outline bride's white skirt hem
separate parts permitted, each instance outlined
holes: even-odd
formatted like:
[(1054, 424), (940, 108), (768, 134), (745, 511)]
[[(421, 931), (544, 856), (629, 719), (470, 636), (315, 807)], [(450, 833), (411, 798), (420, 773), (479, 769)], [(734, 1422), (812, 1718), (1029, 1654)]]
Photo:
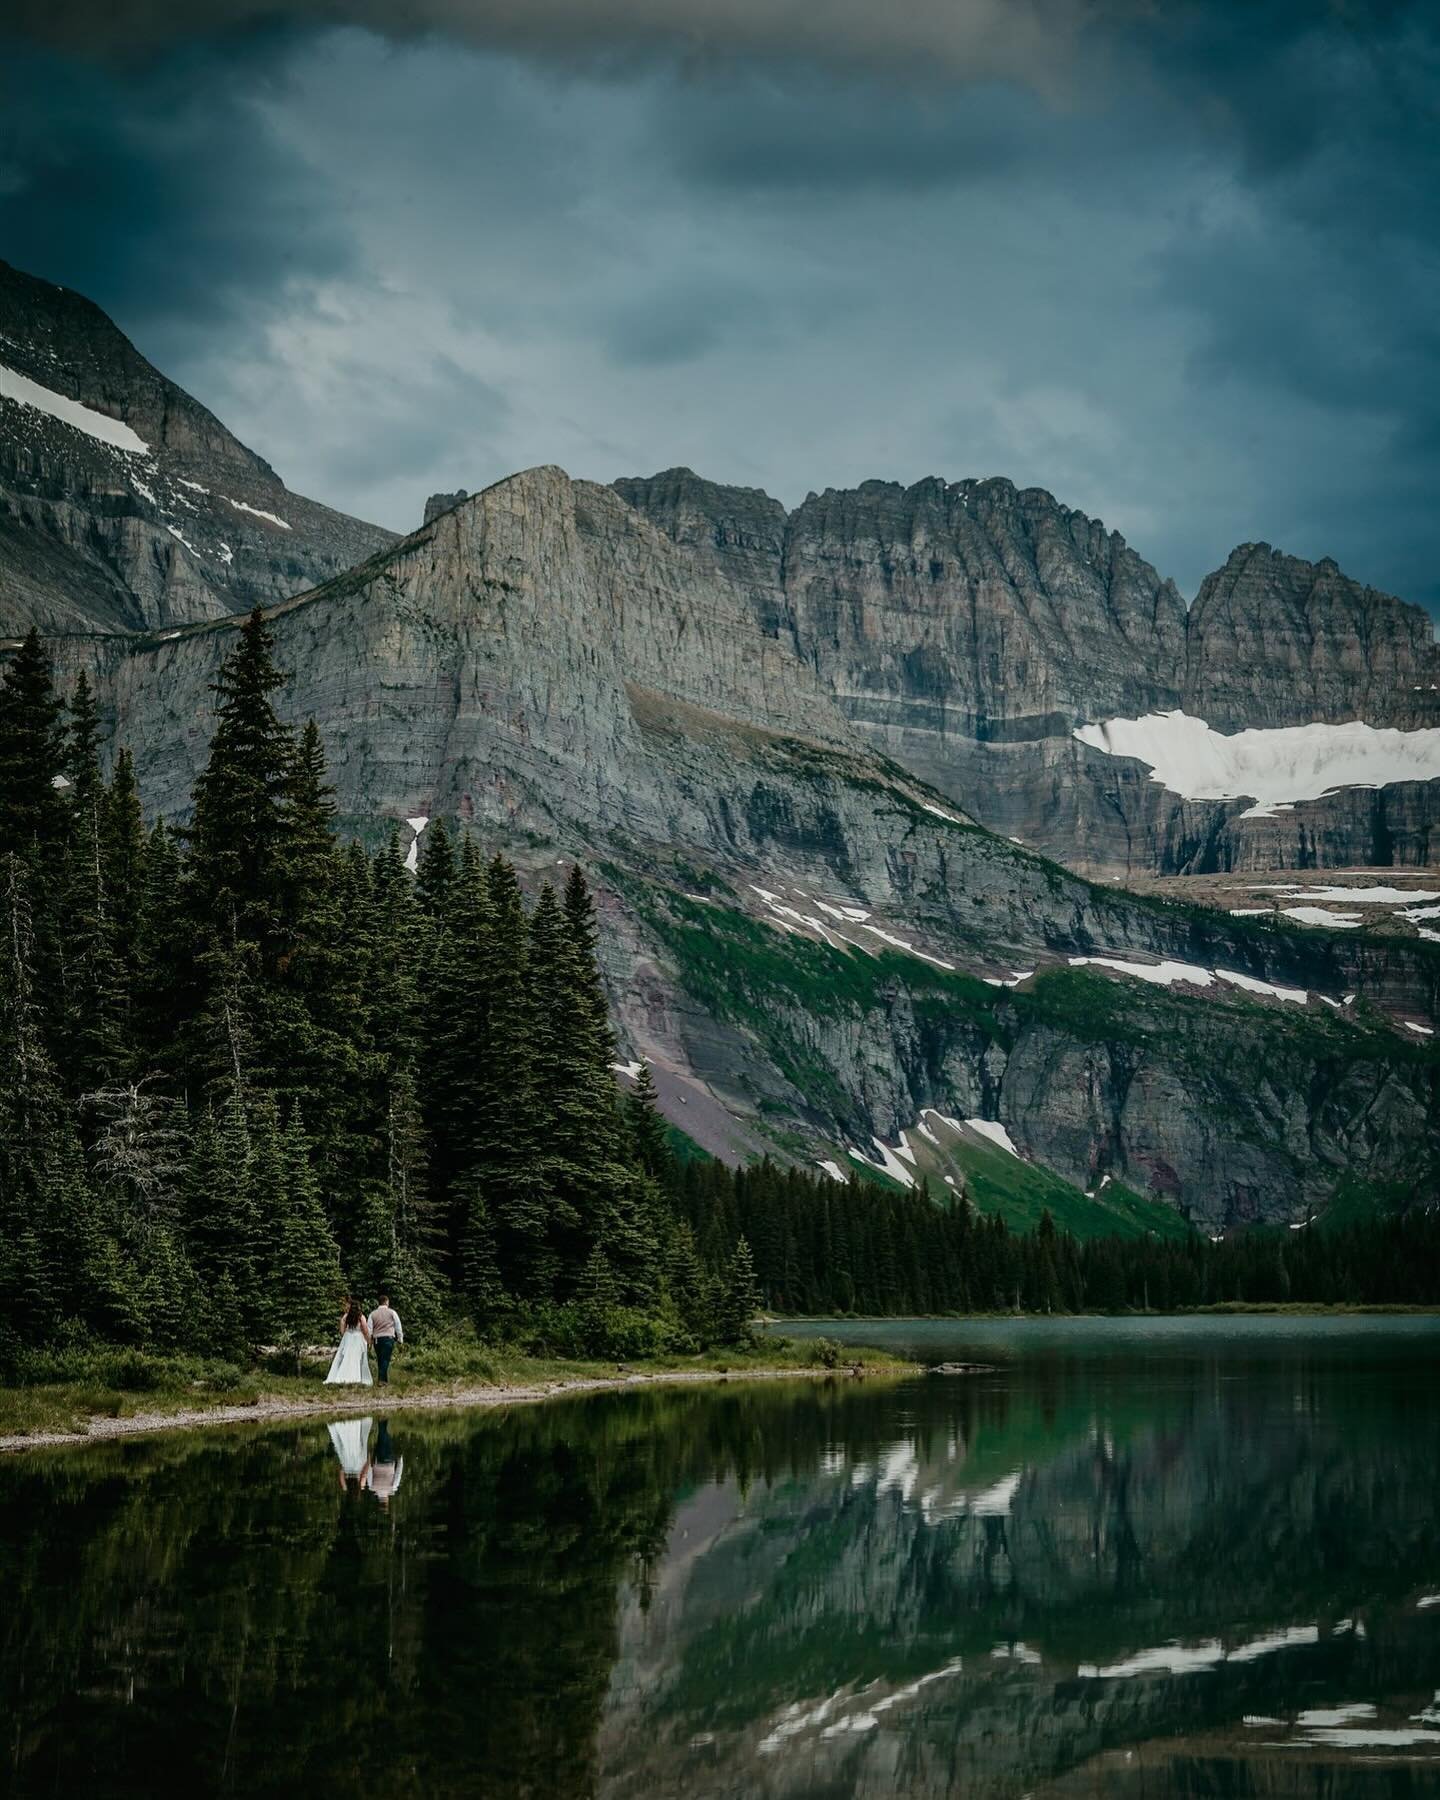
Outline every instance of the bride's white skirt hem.
[(342, 1336), (325, 1379), (325, 1384), (369, 1386), (373, 1384), (368, 1358), (368, 1348), (362, 1333), (348, 1330)]

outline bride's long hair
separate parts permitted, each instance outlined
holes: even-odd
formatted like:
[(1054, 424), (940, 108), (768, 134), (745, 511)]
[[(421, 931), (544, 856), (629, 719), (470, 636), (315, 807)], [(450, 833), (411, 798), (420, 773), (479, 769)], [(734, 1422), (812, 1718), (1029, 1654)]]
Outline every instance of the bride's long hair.
[(362, 1308), (357, 1300), (352, 1296), (347, 1303), (344, 1319), (344, 1330), (359, 1330), (363, 1317)]

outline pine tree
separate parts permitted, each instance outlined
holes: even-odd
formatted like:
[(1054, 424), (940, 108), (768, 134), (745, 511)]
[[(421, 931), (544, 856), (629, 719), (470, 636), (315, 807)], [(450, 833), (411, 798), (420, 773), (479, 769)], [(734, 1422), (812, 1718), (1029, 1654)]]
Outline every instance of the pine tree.
[(223, 1098), (223, 1110), (218, 1118), (208, 1109), (196, 1125), (184, 1189), (186, 1247), (200, 1279), (205, 1306), (214, 1317), (247, 1318), (259, 1301), (258, 1274), (260, 1228), (254, 1211), (250, 1181), (251, 1138), (240, 1090), (233, 1088)]
[[(293, 753), (287, 797), (283, 913), (283, 939), (272, 980), (271, 1016), (284, 1032), (283, 1072), (273, 1085), (320, 1123), (314, 1130), (316, 1154), (329, 1179), (340, 1189), (352, 1186), (362, 1173), (370, 1055), (363, 975), (345, 942), (344, 863), (334, 835), (335, 803), (317, 727), (312, 719), (305, 725)], [(274, 1069), (280, 1046), (268, 1047), (261, 1061)]]
[(148, 1231), (136, 1251), (133, 1266), (146, 1347), (168, 1350), (190, 1347), (201, 1341), (203, 1329), (202, 1311), (195, 1273), (186, 1256), (177, 1232), (168, 1225), (159, 1225)]
[(620, 1303), (620, 1291), (610, 1264), (603, 1250), (597, 1245), (590, 1253), (581, 1271), (575, 1292), (575, 1299), (583, 1307), (597, 1314), (602, 1314)]
[(754, 1338), (754, 1318), (761, 1305), (761, 1297), (750, 1247), (743, 1235), (737, 1241), (726, 1268), (719, 1302), (716, 1326), (718, 1339), (725, 1344), (746, 1345)]
[(582, 871), (577, 863), (572, 869), (566, 883), (563, 900), (563, 912), (582, 975), (581, 999), (589, 1014), (592, 1027), (599, 1037), (607, 1062), (613, 1059), (614, 1047), (607, 1002), (600, 976), (598, 956), (598, 934), (593, 901)]
[(648, 1064), (642, 1061), (640, 1073), (623, 1103), (624, 1116), (629, 1130), (631, 1160), (658, 1183), (662, 1190), (669, 1191), (675, 1179), (675, 1158), (670, 1146), (666, 1121), (659, 1110), (658, 1097)]
[[(420, 1006), (421, 1044), (417, 1067), (423, 1116), (429, 1137), (429, 1183), (435, 1215), (446, 1235), (448, 1261), (457, 1276), (466, 1209), (458, 1184), (474, 1162), (474, 1124), (489, 1075), (488, 1000), (485, 960), (489, 934), (489, 904), (483, 872), (472, 839), (464, 840), (457, 872), (424, 974)], [(402, 1064), (408, 1047), (398, 1036), (391, 1066)]]
[(328, 1223), (313, 1168), (310, 1148), (298, 1110), (292, 1116), (283, 1141), (288, 1197), (274, 1282), (276, 1325), (280, 1343), (294, 1353), (296, 1372), (300, 1373), (302, 1348), (326, 1330), (342, 1287), (338, 1249)]
[(0, 858), (0, 1040), (0, 1170), (6, 1176), (0, 1187), (15, 1185), (20, 1170), (29, 1164), (59, 1102), (58, 1082), (45, 1038), (37, 977), (37, 953), (29, 871), (19, 855), (12, 851)]
[(394, 1071), (390, 1079), (386, 1126), (386, 1174), (397, 1247), (416, 1260), (426, 1260), (437, 1252), (440, 1239), (427, 1183), (428, 1147), (419, 1103), (418, 1086), (412, 1067), (406, 1066)]
[(73, 1119), (65, 1118), (57, 1135), (56, 1153), (46, 1171), (46, 1202), (37, 1241), (42, 1262), (53, 1279), (57, 1318), (73, 1322), (103, 1337), (115, 1335), (115, 1319), (124, 1307), (112, 1286), (117, 1259), (114, 1253), (114, 1220), (92, 1186)]
[(238, 939), (271, 945), (279, 933), (287, 871), (288, 805), (294, 778), (293, 738), (277, 717), (270, 696), (285, 683), (273, 660), (273, 636), (259, 608), (253, 610), (211, 690), (218, 697), (217, 720), (206, 766), (195, 782), (188, 872), (193, 906), (209, 929), (230, 931)]
[(120, 1023), (122, 1034), (132, 1045), (137, 1027), (136, 1000), (139, 983), (139, 929), (146, 884), (146, 836), (131, 752), (122, 748), (117, 755), (113, 776), (104, 800), (102, 843), (104, 867), (104, 886), (109, 902), (113, 951), (117, 960), (124, 1011)]
[(494, 1227), (484, 1196), (474, 1176), (462, 1179), (457, 1199), (463, 1211), (459, 1258), (460, 1290), (478, 1331), (488, 1335), (509, 1310), (509, 1301), (500, 1274)]
[(97, 704), (86, 673), (82, 669), (64, 712), (68, 713), (68, 725), (63, 725), (63, 773), (69, 784), (68, 799), (71, 805), (100, 797), (103, 787), (99, 756), (100, 730)]
[[(247, 1233), (249, 1240), (248, 1266), (253, 1278), (247, 1323), (256, 1338), (278, 1336), (286, 1282), (284, 1242), (291, 1204), (288, 1147), (282, 1133), (278, 1108), (273, 1096), (265, 1092), (254, 1099), (249, 1109), (248, 1126), (249, 1156), (245, 1174), (245, 1187), (248, 1206)], [(242, 1294), (246, 1291), (243, 1277), (237, 1268), (233, 1276)]]
[(388, 1191), (382, 1184), (370, 1182), (363, 1185), (356, 1202), (347, 1210), (351, 1221), (350, 1240), (344, 1262), (352, 1292), (369, 1294), (398, 1287), (395, 1277), (399, 1259), (394, 1214)]
[(50, 667), (37, 632), (33, 627), (0, 675), (0, 847), (32, 859), (64, 838), (64, 805), (56, 786), (57, 777), (64, 780), (65, 745), (61, 722), (64, 708), (54, 688)]
[(63, 1168), (74, 1132), (44, 1035), (37, 979), (38, 959), (31, 902), (31, 878), (26, 863), (13, 851), (0, 859), (0, 1300), (20, 1341), (44, 1341), (62, 1316), (69, 1250), (58, 1227), (55, 1204), (67, 1191)]
[(693, 1232), (687, 1223), (677, 1222), (670, 1229), (664, 1257), (664, 1283), (667, 1298), (679, 1323), (694, 1339), (698, 1347), (709, 1341), (713, 1329), (714, 1293), (696, 1248)]
[(656, 1247), (649, 1229), (647, 1196), (638, 1185), (610, 1066), (614, 1045), (607, 1026), (598, 1027), (594, 1003), (599, 978), (581, 946), (589, 939), (576, 933), (548, 885), (542, 888), (530, 925), (527, 971), (532, 998), (534, 1087), (547, 1116), (540, 1142), (545, 1182), (555, 1198), (554, 1243), (563, 1277), (573, 1283), (589, 1250), (598, 1244), (605, 1252), (627, 1298), (637, 1300), (654, 1284)]
[(187, 1120), (180, 1102), (156, 1090), (151, 1077), (140, 1081), (120, 1083), (84, 1095), (81, 1105), (94, 1122), (93, 1166), (97, 1183), (111, 1196), (122, 1235), (139, 1237), (156, 1226), (175, 1227), (179, 1221), (181, 1183), (189, 1164), (191, 1148)]
[(423, 853), (420, 857), (415, 885), (416, 896), (422, 910), (433, 921), (442, 921), (446, 915), (451, 892), (457, 873), (457, 863), (453, 844), (444, 817), (437, 817), (427, 826), (423, 841)]
[(393, 1070), (413, 1063), (418, 1041), (421, 981), (429, 944), (413, 881), (405, 869), (397, 831), (392, 829), (371, 870), (371, 909), (367, 934), (370, 961), (365, 986), (370, 1015), (369, 1029), (384, 1082)]
[(120, 958), (108, 879), (108, 806), (97, 749), (98, 724), (93, 698), (82, 673), (71, 703), (72, 721), (67, 743), (69, 828), (61, 863), (61, 912), (57, 927), (61, 975), (61, 1011), (58, 1023), (59, 1059), (71, 1092), (89, 1090), (116, 1078), (134, 1057), (126, 1036), (128, 1001), (126, 971)]
[(290, 810), (295, 778), (294, 742), (276, 714), (270, 697), (285, 680), (274, 664), (272, 635), (258, 607), (245, 624), (212, 689), (218, 698), (217, 721), (206, 766), (196, 781), (183, 889), (192, 932), (192, 962), (202, 1002), (192, 1014), (190, 1060), (208, 1087), (233, 1081), (282, 1091), (286, 1083), (289, 1039), (296, 1026), (294, 1010), (278, 1004), (280, 962), (292, 949), (287, 916), (293, 849)]
[(497, 856), (487, 870), (488, 929), (482, 947), (481, 980), (485, 1026), (485, 1066), (477, 1094), (470, 1145), (470, 1172), (480, 1181), (497, 1231), (501, 1272), (507, 1286), (525, 1298), (544, 1298), (553, 1291), (560, 1261), (555, 1247), (557, 1208), (541, 1167), (538, 1103), (554, 1101), (537, 1088), (534, 1063), (536, 1023), (528, 972), (528, 926), (515, 870)]
[(137, 1046), (137, 1064), (162, 1070), (182, 1092), (190, 1085), (191, 1068), (183, 1056), (188, 1011), (198, 1002), (190, 965), (178, 953), (183, 933), (180, 860), (175, 841), (163, 822), (158, 820), (146, 844), (141, 888), (133, 928), (132, 1034)]

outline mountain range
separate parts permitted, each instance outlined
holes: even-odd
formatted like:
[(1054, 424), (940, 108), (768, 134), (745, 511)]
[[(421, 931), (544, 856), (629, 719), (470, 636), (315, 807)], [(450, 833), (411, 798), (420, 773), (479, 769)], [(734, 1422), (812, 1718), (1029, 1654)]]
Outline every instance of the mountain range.
[[(538, 877), (579, 859), (600, 884), (607, 969), (630, 1071), (649, 1059), (670, 1117), (703, 1147), (733, 1159), (766, 1150), (909, 1185), (922, 1177), (1024, 1206), (1174, 1207), (1211, 1229), (1251, 1218), (1303, 1219), (1362, 1190), (1413, 1189), (1440, 1160), (1440, 931), (1440, 894), (1414, 885), (1440, 817), (1440, 651), (1422, 610), (1260, 544), (1237, 549), (1190, 605), (1117, 534), (1039, 491), (998, 479), (828, 491), (795, 508), (679, 470), (605, 486), (534, 468), (477, 493), (436, 495), (419, 530), (402, 539), (295, 496), (207, 412), (158, 374), (91, 303), (0, 265), (0, 631), (43, 630), (64, 678), (88, 671), (113, 742), (131, 745), (148, 807), (178, 815), (206, 750), (209, 686), (249, 606), (271, 609), (289, 714), (321, 726), (345, 828), (366, 839), (396, 828), (418, 858), (430, 819), (459, 820)], [(1275, 903), (1222, 910), (1130, 891), (1142, 877), (1350, 868), (1392, 870), (1364, 924), (1292, 919)]]

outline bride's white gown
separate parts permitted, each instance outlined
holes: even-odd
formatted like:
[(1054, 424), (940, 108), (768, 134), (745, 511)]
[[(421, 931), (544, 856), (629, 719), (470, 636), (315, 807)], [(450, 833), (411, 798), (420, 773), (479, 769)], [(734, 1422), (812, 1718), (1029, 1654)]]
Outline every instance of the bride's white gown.
[(358, 1330), (348, 1330), (343, 1333), (325, 1380), (326, 1384), (372, 1385), (372, 1377), (368, 1361), (367, 1346), (363, 1333)]

